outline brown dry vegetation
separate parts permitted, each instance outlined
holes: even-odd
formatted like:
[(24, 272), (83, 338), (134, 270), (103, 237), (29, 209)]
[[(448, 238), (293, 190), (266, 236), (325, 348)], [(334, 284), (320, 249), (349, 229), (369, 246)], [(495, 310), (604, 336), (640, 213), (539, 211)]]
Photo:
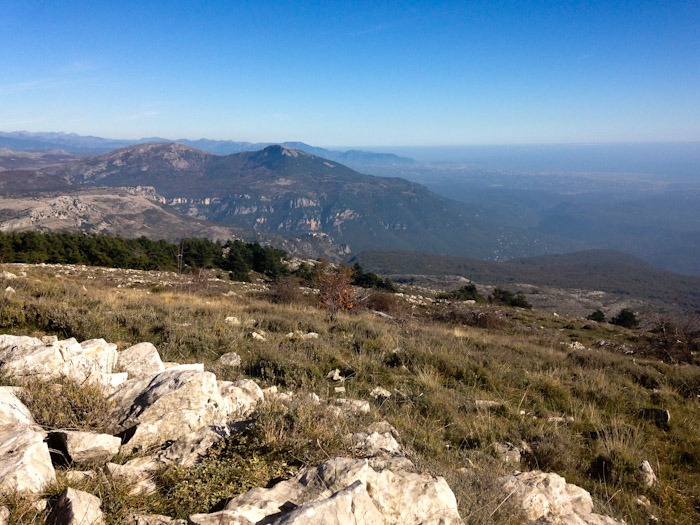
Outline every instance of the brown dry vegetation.
[[(353, 454), (346, 435), (384, 418), (397, 428), (401, 442), (418, 468), (445, 476), (457, 496), (466, 523), (517, 523), (496, 487), (498, 477), (514, 470), (537, 469), (556, 472), (593, 493), (598, 512), (608, 513), (635, 525), (649, 522), (647, 512), (634, 502), (641, 495), (648, 497), (661, 523), (693, 524), (700, 521), (700, 367), (663, 361), (648, 350), (661, 343), (651, 334), (534, 311), (478, 305), (446, 305), (412, 306), (403, 299), (377, 297), (330, 322), (325, 312), (313, 305), (313, 294), (295, 291), (289, 283), (271, 291), (262, 283), (233, 283), (213, 275), (187, 276), (89, 268), (7, 266), (15, 274), (25, 269), (27, 276), (10, 282), (16, 293), (0, 297), (0, 330), (5, 333), (75, 337), (79, 340), (102, 337), (123, 347), (150, 340), (168, 361), (201, 362), (223, 379), (251, 376), (262, 386), (278, 385), (283, 389), (316, 393), (323, 398), (336, 396), (326, 374), (337, 367), (346, 378), (347, 397), (369, 399), (372, 388), (382, 385), (393, 396), (359, 419), (340, 420), (322, 408), (301, 403), (289, 412), (271, 403), (258, 411), (250, 426), (192, 469), (168, 468), (160, 474), (161, 491), (156, 496), (135, 498), (122, 485), (103, 477), (78, 486), (102, 497), (112, 523), (122, 523), (130, 509), (180, 516), (211, 510), (221, 500), (337, 454)], [(521, 464), (503, 463), (493, 455), (493, 443), (529, 444)], [(99, 428), (101, 404), (83, 400), (97, 394), (64, 385), (61, 392), (94, 408), (94, 414), (84, 416), (83, 426)], [(49, 414), (49, 386), (32, 385), (25, 399), (35, 413)], [(37, 513), (16, 497), (5, 497), (16, 523), (32, 523)], [(653, 407), (671, 410), (671, 426), (665, 429), (639, 417), (640, 409)], [(656, 486), (647, 490), (635, 479), (636, 466), (647, 459), (660, 479)], [(213, 361), (230, 350), (240, 354), (244, 363), (241, 370), (219, 367)], [(42, 415), (42, 425), (81, 426), (75, 417), (61, 422)], [(475, 410), (474, 400), (496, 400), (502, 406), (489, 410)], [(287, 332), (319, 332), (319, 339), (286, 338)], [(251, 329), (266, 331), (264, 343), (247, 337)], [(66, 483), (62, 476), (49, 493), (57, 494)], [(566, 423), (547, 419), (555, 415), (574, 419)], [(236, 327), (225, 320), (234, 315), (243, 323)], [(376, 309), (384, 309), (392, 318), (376, 315)], [(575, 340), (587, 348), (570, 347)]]

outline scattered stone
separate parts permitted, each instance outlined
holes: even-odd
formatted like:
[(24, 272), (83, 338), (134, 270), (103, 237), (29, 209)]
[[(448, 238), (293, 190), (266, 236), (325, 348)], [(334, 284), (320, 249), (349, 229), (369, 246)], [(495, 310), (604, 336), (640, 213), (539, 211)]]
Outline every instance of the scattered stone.
[(70, 484), (80, 483), (87, 479), (95, 479), (97, 476), (97, 472), (93, 470), (83, 471), (69, 470), (65, 472), (66, 481)]
[(58, 337), (54, 335), (50, 335), (52, 336), (42, 336), (40, 339), (43, 343), (47, 345), (51, 345), (57, 343), (58, 341)]
[(377, 402), (381, 404), (388, 400), (391, 396), (391, 393), (387, 390), (381, 387), (377, 386), (370, 392), (370, 396), (376, 400)]
[(189, 468), (198, 462), (214, 444), (231, 436), (231, 429), (227, 426), (206, 426), (192, 433), (182, 436), (165, 449), (156, 455), (156, 460), (165, 463), (174, 463), (181, 466)]
[(371, 457), (386, 454), (398, 456), (403, 454), (402, 448), (391, 432), (363, 432), (352, 434), (351, 439), (354, 447), (364, 453), (367, 457)]
[(9, 520), (10, 516), (10, 512), (9, 508), (8, 508), (4, 506), (0, 507), (0, 525), (10, 525)]
[(638, 466), (637, 477), (638, 481), (645, 487), (650, 488), (657, 482), (657, 478), (650, 464), (646, 459)]
[(129, 493), (132, 495), (146, 495), (156, 493), (157, 487), (151, 476), (160, 468), (162, 464), (151, 457), (140, 457), (129, 461), (122, 465), (112, 463), (108, 463), (106, 467), (111, 477), (121, 479), (131, 486)]
[(234, 367), (236, 368), (240, 367), (242, 363), (242, 359), (237, 353), (233, 352), (229, 352), (222, 355), (218, 358), (217, 363), (224, 366)]
[(580, 487), (567, 483), (563, 477), (553, 473), (544, 473), (539, 470), (529, 472), (517, 472), (499, 479), (505, 494), (516, 506), (522, 513), (527, 525), (561, 524), (614, 525), (624, 525), (624, 523), (603, 515), (593, 513), (593, 503), (590, 494)]
[(234, 316), (229, 316), (224, 319), (224, 322), (233, 326), (239, 326), (242, 324), (239, 318)]
[(159, 515), (134, 515), (132, 518), (132, 525), (186, 525), (186, 521), (184, 520), (172, 518), (167, 516)]
[(336, 368), (328, 373), (326, 377), (326, 378), (331, 380), (333, 381), (340, 382), (345, 381), (345, 377), (342, 376), (340, 370)]
[(484, 411), (497, 410), (503, 408), (503, 403), (495, 401), (489, 400), (474, 400), (474, 407), (476, 411)]
[(188, 521), (188, 525), (257, 525), (257, 524), (245, 518), (237, 516), (236, 512), (225, 510), (209, 514), (197, 514), (189, 516)]
[(58, 498), (47, 520), (47, 525), (102, 525), (105, 523), (103, 514), (100, 508), (101, 504), (101, 500), (95, 496), (88, 493), (70, 488), (67, 488)]
[(131, 379), (143, 379), (159, 373), (165, 370), (164, 365), (158, 352), (154, 345), (148, 342), (142, 342), (128, 348), (119, 353), (118, 362), (119, 367), (128, 373)]
[(255, 331), (254, 331), (250, 333), (250, 337), (254, 340), (261, 341), (261, 342), (266, 341), (266, 338), (261, 334)]
[(0, 493), (16, 492), (39, 493), (48, 485), (56, 481), (56, 476), (47, 444), (43, 441), (46, 434), (27, 428), (10, 431), (0, 432)]
[(116, 345), (107, 343), (102, 338), (79, 343), (73, 338), (46, 345), (41, 339), (21, 336), (0, 335), (0, 371), (17, 378), (33, 378), (45, 380), (63, 376), (78, 382), (89, 382), (99, 384), (109, 384), (112, 380), (110, 376), (118, 358)]
[(552, 423), (558, 424), (561, 423), (569, 423), (574, 422), (574, 418), (571, 416), (551, 416), (547, 418), (547, 422)]
[(581, 343), (578, 341), (574, 341), (570, 343), (569, 342), (568, 347), (569, 349), (578, 351), (587, 350), (586, 346)]
[(493, 443), (492, 448), (494, 455), (503, 462), (509, 464), (519, 464), (521, 460), (521, 451), (510, 442), (503, 443)]
[(0, 274), (0, 278), (4, 280), (12, 280), (17, 279), (17, 275), (8, 271), (3, 270)]
[(68, 463), (73, 463), (77, 465), (106, 464), (118, 453), (121, 445), (121, 439), (112, 435), (78, 431), (61, 430), (49, 432), (49, 446), (63, 455)]
[(344, 525), (350, 523), (367, 525), (385, 522), (381, 513), (370, 497), (366, 483), (357, 480), (347, 487), (336, 492), (328, 498), (308, 503), (299, 507), (276, 521), (277, 525)]
[(333, 400), (333, 406), (330, 407), (338, 416), (345, 415), (351, 416), (361, 413), (370, 413), (370, 405), (368, 401), (362, 400), (343, 398), (338, 398)]
[(335, 387), (334, 390), (335, 393), (344, 393), (346, 392), (346, 388), (342, 386), (338, 386), (340, 387)]
[(14, 295), (16, 292), (16, 290), (10, 286), (7, 286), (5, 290), (5, 294), (8, 295)]

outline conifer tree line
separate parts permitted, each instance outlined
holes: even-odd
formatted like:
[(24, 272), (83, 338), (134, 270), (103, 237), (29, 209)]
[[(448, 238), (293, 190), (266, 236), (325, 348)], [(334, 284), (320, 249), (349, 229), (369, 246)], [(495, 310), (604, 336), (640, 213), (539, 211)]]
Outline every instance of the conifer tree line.
[(154, 241), (145, 237), (125, 238), (101, 234), (90, 234), (69, 232), (47, 233), (35, 231), (0, 233), (0, 263), (21, 263), (78, 264), (143, 270), (182, 271), (194, 269), (220, 269), (230, 272), (232, 279), (247, 280), (251, 269), (275, 279), (288, 271), (282, 261), (287, 255), (284, 250), (238, 240), (222, 242), (199, 238), (187, 238), (177, 243), (162, 240)]
[[(254, 271), (275, 280), (290, 274), (284, 262), (287, 257), (286, 251), (254, 242), (250, 243), (239, 240), (214, 241), (204, 238), (186, 238), (177, 243), (161, 240), (155, 241), (143, 236), (136, 238), (126, 238), (102, 234), (91, 234), (76, 232), (53, 232), (24, 231), (10, 233), (0, 232), (0, 263), (59, 264), (78, 264), (127, 269), (184, 272), (200, 269), (217, 269), (227, 272), (232, 280), (248, 281), (250, 272)], [(398, 291), (390, 279), (383, 279), (370, 272), (365, 272), (357, 262), (349, 271), (350, 284), (366, 288), (375, 288), (390, 292)], [(297, 278), (307, 285), (316, 279), (315, 270), (302, 263), (301, 268), (295, 272)]]

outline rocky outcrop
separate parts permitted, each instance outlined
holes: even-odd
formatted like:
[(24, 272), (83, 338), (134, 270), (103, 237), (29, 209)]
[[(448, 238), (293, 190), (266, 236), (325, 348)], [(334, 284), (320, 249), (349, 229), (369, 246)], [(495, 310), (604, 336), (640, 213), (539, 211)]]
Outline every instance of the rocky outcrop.
[(306, 469), (293, 478), (279, 483), (269, 489), (255, 488), (228, 501), (224, 510), (215, 513), (190, 516), (190, 523), (203, 525), (214, 523), (223, 525), (236, 523), (303, 524), (343, 524), (347, 523), (396, 525), (425, 524), (446, 525), (461, 524), (454, 495), (443, 478), (403, 471), (376, 470), (371, 467), (366, 459), (333, 458), (316, 467)]
[(32, 378), (46, 380), (61, 377), (66, 377), (78, 382), (90, 382), (112, 389), (126, 379), (126, 374), (112, 374), (118, 358), (116, 345), (108, 343), (102, 339), (89, 340), (79, 343), (74, 339), (47, 343), (37, 338), (7, 335), (0, 335), (0, 371), (15, 378)]

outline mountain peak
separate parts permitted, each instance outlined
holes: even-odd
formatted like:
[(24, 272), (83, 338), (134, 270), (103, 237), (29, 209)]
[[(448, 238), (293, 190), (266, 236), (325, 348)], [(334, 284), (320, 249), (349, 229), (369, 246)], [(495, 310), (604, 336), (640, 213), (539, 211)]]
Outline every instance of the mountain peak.
[(261, 153), (266, 156), (277, 156), (279, 155), (288, 157), (301, 158), (313, 158), (315, 155), (281, 144), (276, 144), (267, 147), (262, 150)]

